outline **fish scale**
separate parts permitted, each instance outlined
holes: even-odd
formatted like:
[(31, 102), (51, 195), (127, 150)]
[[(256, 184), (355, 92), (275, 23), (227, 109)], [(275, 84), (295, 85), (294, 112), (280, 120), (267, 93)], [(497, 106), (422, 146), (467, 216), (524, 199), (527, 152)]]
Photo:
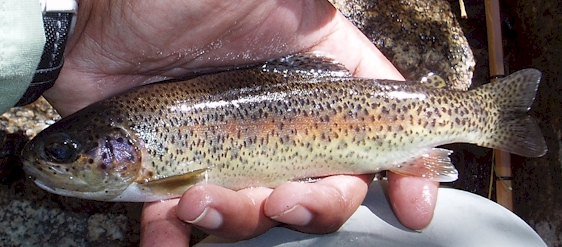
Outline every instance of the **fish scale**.
[(275, 187), (288, 181), (303, 181), (338, 174), (361, 174), (389, 170), (406, 175), (426, 177), (438, 181), (452, 181), (458, 176), (448, 157), (451, 151), (435, 147), (454, 142), (468, 142), (506, 150), (525, 156), (536, 157), (544, 154), (546, 146), (536, 123), (525, 114), (533, 100), (541, 72), (531, 69), (518, 72), (500, 82), (469, 91), (448, 90), (414, 82), (353, 78), (343, 66), (327, 58), (312, 54), (300, 54), (269, 61), (264, 64), (204, 75), (185, 80), (147, 85), (94, 104), (60, 121), (39, 134), (24, 150), (26, 170), (36, 178), (36, 184), (49, 191), (60, 194), (98, 200), (125, 201), (149, 201), (178, 197), (196, 183), (211, 183), (235, 190), (260, 186)]
[[(313, 83), (293, 85), (284, 83), (281, 88), (261, 87), (260, 91), (267, 92), (268, 97), (259, 97), (259, 103), (244, 99), (249, 96), (238, 93), (227, 92), (225, 97), (222, 93), (213, 92), (211, 97), (195, 97), (183, 103), (189, 105), (205, 104), (209, 102), (226, 101), (231, 103), (199, 111), (181, 110), (173, 110), (169, 109), (166, 115), (171, 119), (188, 119), (184, 125), (173, 121), (163, 124), (168, 127), (163, 130), (155, 129), (157, 133), (165, 133), (169, 135), (161, 136), (151, 134), (142, 139), (146, 143), (154, 142), (150, 137), (156, 136), (159, 143), (163, 140), (168, 143), (171, 138), (175, 139), (203, 143), (195, 147), (180, 144), (190, 150), (198, 149), (197, 155), (184, 153), (182, 159), (176, 162), (198, 161), (201, 166), (170, 166), (166, 164), (152, 164), (156, 176), (166, 177), (210, 166), (219, 168), (219, 173), (225, 176), (237, 176), (237, 174), (224, 174), (220, 170), (229, 168), (233, 155), (231, 150), (246, 150), (247, 160), (241, 160), (241, 163), (253, 163), (252, 168), (261, 167), (265, 162), (273, 164), (291, 160), (311, 163), (321, 157), (303, 157), (298, 155), (298, 146), (302, 145), (324, 149), (336, 154), (339, 149), (330, 147), (330, 137), (339, 138), (343, 141), (359, 147), (381, 147), (385, 151), (391, 151), (393, 146), (405, 146), (401, 141), (385, 140), (387, 133), (379, 133), (373, 136), (372, 127), (388, 125), (386, 131), (394, 136), (401, 134), (399, 130), (406, 131), (397, 120), (400, 115), (391, 116), (390, 111), (386, 114), (388, 119), (394, 118), (393, 124), (387, 124), (379, 119), (375, 124), (365, 121), (374, 116), (386, 116), (378, 109), (367, 110), (370, 106), (352, 103), (367, 96), (360, 92), (373, 92), (373, 88), (362, 88), (363, 81), (344, 82), (346, 80), (326, 83)], [(344, 95), (326, 101), (329, 94), (321, 92), (332, 91), (334, 87), (357, 90), (348, 101)], [(207, 87), (206, 83), (215, 83), (215, 81), (206, 77), (204, 83), (196, 80), (174, 85), (173, 91), (181, 95), (181, 88), (190, 88), (194, 83)], [(185, 126), (194, 126), (196, 132), (205, 134), (204, 136), (191, 134), (181, 135)], [(342, 154), (324, 158), (326, 163), (336, 159), (342, 163)], [(436, 121), (429, 117), (418, 125), (411, 125), (412, 129)], [(228, 180), (221, 175), (213, 176), (212, 183)], [(133, 131), (145, 131), (146, 127), (130, 126)], [(309, 97), (323, 101), (303, 101), (301, 97)], [(343, 103), (344, 107), (328, 110), (337, 103)], [(128, 112), (142, 115), (147, 113), (133, 109)], [(284, 92), (282, 97), (270, 95), (278, 91)], [(334, 122), (344, 122), (346, 126), (334, 126)], [(255, 87), (256, 85), (242, 85), (236, 81), (232, 83), (247, 87)], [(250, 92), (249, 97), (256, 98), (256, 92)], [(256, 121), (252, 124), (244, 123), (249, 119)], [(268, 173), (275, 174), (275, 169), (268, 169)], [(245, 111), (240, 109), (265, 109), (261, 110)], [(262, 175), (265, 171), (257, 170), (257, 174)], [(249, 103), (232, 103), (235, 100)], [(229, 73), (229, 76), (236, 78), (236, 74)], [(385, 141), (390, 142), (388, 146), (382, 145)], [(257, 142), (257, 138), (269, 140)], [(270, 155), (271, 150), (280, 150)], [(422, 137), (424, 133), (413, 133)], [(225, 143), (225, 139), (230, 139), (231, 143)], [(238, 104), (238, 107), (233, 107), (229, 104)], [(229, 116), (220, 119), (216, 116)], [(323, 121), (331, 118), (333, 122)], [(374, 101), (379, 101), (378, 97), (374, 97)], [(169, 149), (161, 153), (170, 153)], [(291, 87), (292, 93), (286, 89)], [(235, 95), (229, 99), (227, 95)], [(236, 135), (236, 143), (232, 135)], [(350, 167), (344, 166), (343, 171)], [(411, 109), (416, 106), (406, 106)], [(153, 149), (152, 154), (159, 149)], [(146, 94), (141, 90), (140, 95)], [(282, 178), (281, 183), (287, 179)], [(438, 135), (440, 130), (435, 130)], [(408, 133), (404, 133), (407, 139)], [(241, 184), (241, 187), (249, 186)], [(326, 174), (315, 174), (319, 176)]]

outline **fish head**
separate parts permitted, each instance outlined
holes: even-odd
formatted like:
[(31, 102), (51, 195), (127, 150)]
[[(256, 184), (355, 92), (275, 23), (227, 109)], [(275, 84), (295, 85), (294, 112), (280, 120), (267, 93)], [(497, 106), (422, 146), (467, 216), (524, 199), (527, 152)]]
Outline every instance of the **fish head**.
[(83, 116), (75, 115), (57, 122), (36, 136), (23, 148), (22, 159), (26, 173), (34, 178), (37, 185), (43, 189), (56, 194), (94, 200), (107, 201), (118, 196), (134, 181), (139, 177), (141, 170), (141, 162), (142, 154), (133, 136), (123, 127), (117, 126), (113, 123), (101, 123), (94, 120), (88, 119)]

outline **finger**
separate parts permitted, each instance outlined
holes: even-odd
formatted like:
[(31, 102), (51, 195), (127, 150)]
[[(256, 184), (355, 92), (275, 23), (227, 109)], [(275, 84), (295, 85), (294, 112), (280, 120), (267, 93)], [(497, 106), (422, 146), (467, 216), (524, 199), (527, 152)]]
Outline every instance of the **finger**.
[(144, 247), (155, 246), (172, 246), (176, 247), (189, 246), (190, 229), (189, 225), (179, 220), (176, 216), (176, 207), (179, 199), (173, 199), (160, 202), (145, 203), (141, 219), (141, 238), (140, 245)]
[(346, 66), (356, 77), (362, 77), (383, 79), (404, 80), (404, 78), (386, 57), (378, 50), (374, 44), (370, 42), (366, 36), (362, 34), (360, 30), (356, 27), (339, 12), (334, 16), (333, 32), (328, 35), (323, 41), (311, 48), (310, 50), (332, 55), (340, 62)]
[(329, 233), (338, 230), (345, 222), (356, 210), (362, 202), (367, 192), (368, 185), (372, 179), (372, 175), (348, 176), (340, 175), (342, 176), (333, 176), (325, 178), (315, 183), (303, 183), (293, 182), (284, 184), (276, 188), (266, 201), (264, 211), (265, 215), (277, 221), (287, 224), (289, 227), (299, 231), (310, 233)]
[(185, 222), (190, 223), (200, 228), (206, 232), (214, 235), (237, 240), (250, 238), (261, 234), (278, 224), (263, 214), (263, 203), (272, 190), (267, 188), (252, 188), (239, 191), (234, 191), (210, 184), (195, 186), (187, 191), (182, 197), (178, 205), (177, 217)]
[(404, 176), (390, 172), (388, 172), (389, 194), (392, 207), (399, 221), (405, 226), (411, 229), (420, 230), (426, 227), (430, 222), (433, 216), (436, 202), (439, 183), (424, 178), (418, 177)]

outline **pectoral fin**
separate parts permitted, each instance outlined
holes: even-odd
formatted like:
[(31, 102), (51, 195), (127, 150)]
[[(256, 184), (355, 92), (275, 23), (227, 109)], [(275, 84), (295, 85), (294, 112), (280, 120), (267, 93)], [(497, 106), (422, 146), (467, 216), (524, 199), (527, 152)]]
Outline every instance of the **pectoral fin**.
[(191, 171), (187, 173), (183, 174), (160, 178), (156, 178), (145, 182), (144, 185), (148, 188), (153, 191), (160, 191), (169, 194), (181, 194), (194, 185), (204, 180), (204, 174), (208, 168), (203, 168), (205, 169), (200, 169)]
[(458, 172), (452, 163), (449, 157), (452, 151), (445, 149), (437, 148), (430, 149), (420, 157), (410, 161), (399, 164), (390, 171), (400, 174), (419, 177), (424, 177), (434, 181), (443, 182), (450, 182), (455, 181), (458, 177)]

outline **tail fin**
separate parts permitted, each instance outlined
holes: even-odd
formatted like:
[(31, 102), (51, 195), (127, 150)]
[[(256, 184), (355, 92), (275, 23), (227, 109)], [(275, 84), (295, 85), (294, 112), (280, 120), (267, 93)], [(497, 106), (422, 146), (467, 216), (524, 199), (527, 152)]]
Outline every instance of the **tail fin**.
[(530, 116), (526, 114), (534, 100), (541, 76), (541, 72), (535, 69), (525, 69), (516, 72), (497, 82), (489, 83), (477, 90), (485, 90), (487, 94), (491, 96), (499, 111), (499, 119), (495, 122), (495, 126), (492, 126), (493, 130), (488, 132), (485, 142), (480, 145), (492, 148), (504, 150), (508, 152), (527, 157), (540, 157), (546, 153), (547, 147), (538, 125)]

